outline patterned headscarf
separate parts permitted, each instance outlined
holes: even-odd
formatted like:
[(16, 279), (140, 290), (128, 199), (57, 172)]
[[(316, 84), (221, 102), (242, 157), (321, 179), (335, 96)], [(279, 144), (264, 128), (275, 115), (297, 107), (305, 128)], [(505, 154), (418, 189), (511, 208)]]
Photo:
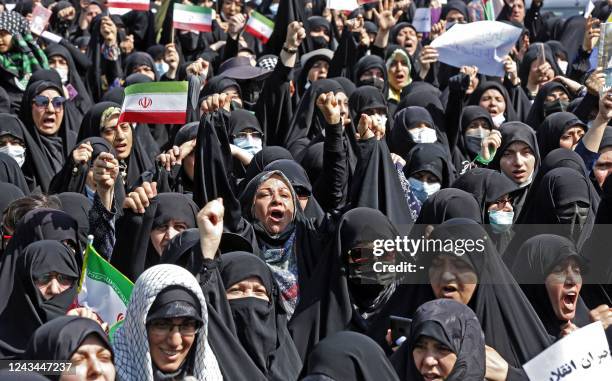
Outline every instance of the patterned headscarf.
[(118, 379), (125, 381), (153, 381), (153, 366), (147, 337), (146, 320), (150, 308), (159, 293), (169, 286), (182, 286), (196, 295), (202, 307), (201, 314), (203, 325), (191, 350), (195, 350), (195, 357), (193, 375), (197, 380), (206, 381), (214, 381), (223, 379), (216, 357), (208, 343), (207, 338), (208, 316), (206, 304), (201, 288), (196, 279), (185, 269), (174, 265), (164, 264), (151, 267), (140, 276), (135, 284), (128, 307), (124, 323), (116, 331), (112, 345), (115, 353), (115, 363)]

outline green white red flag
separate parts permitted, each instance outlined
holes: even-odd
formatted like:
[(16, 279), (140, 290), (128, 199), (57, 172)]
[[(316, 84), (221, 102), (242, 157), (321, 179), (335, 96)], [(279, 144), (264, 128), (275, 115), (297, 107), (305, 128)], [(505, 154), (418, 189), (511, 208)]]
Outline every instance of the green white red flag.
[(121, 8), (140, 11), (148, 11), (150, 6), (150, 0), (110, 0), (105, 4), (109, 8)]
[(212, 9), (199, 6), (188, 5), (175, 3), (173, 13), (173, 28), (178, 29), (191, 31), (208, 32), (212, 32), (212, 27), (213, 13)]
[(274, 28), (274, 22), (263, 15), (255, 11), (252, 11), (245, 28), (245, 31), (265, 43), (269, 40)]
[(174, 82), (163, 82), (141, 83), (131, 85), (125, 88), (125, 96), (122, 107), (119, 122), (153, 123), (156, 124), (184, 124), (186, 120), (188, 92), (188, 82), (184, 81)]

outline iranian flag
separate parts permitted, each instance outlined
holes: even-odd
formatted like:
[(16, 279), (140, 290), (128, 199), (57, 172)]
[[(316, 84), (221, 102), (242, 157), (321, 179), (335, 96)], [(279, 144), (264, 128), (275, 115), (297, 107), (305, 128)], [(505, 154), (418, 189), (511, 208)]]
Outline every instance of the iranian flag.
[(99, 319), (107, 323), (111, 328), (116, 325), (124, 319), (127, 308), (133, 288), (133, 283), (97, 253), (92, 244), (93, 237), (89, 236), (90, 241), (87, 246), (85, 254), (83, 269), (79, 283), (78, 292), (76, 303), (73, 303), (72, 307), (86, 307), (92, 310), (98, 315)]
[(109, 0), (106, 4), (107, 7), (112, 8), (122, 8), (130, 10), (144, 11), (148, 11), (150, 6), (150, 0)]
[(175, 2), (174, 6), (173, 17), (173, 28), (178, 29), (191, 31), (208, 32), (212, 32), (212, 24), (213, 16), (212, 9), (198, 6), (180, 4)]
[(186, 119), (188, 92), (188, 81), (173, 82), (164, 82), (140, 83), (131, 85), (125, 88), (125, 96), (122, 107), (119, 122), (153, 123), (156, 124), (184, 124)]
[(261, 41), (265, 44), (268, 40), (273, 32), (274, 26), (274, 22), (263, 15), (255, 11), (252, 11), (245, 28), (246, 32), (252, 35)]
[(494, 21), (496, 20), (495, 10), (493, 2), (493, 0), (483, 0), (483, 4), (485, 20)]

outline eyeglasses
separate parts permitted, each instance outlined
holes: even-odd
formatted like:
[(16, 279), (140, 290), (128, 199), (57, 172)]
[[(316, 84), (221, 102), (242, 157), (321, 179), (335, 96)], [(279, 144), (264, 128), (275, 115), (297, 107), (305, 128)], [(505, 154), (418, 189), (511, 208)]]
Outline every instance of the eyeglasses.
[(59, 96), (52, 98), (52, 99), (42, 95), (39, 95), (34, 97), (33, 102), (37, 107), (43, 108), (47, 108), (50, 102), (52, 104), (55, 110), (59, 110), (63, 108), (63, 106), (66, 101), (65, 97)]
[(363, 247), (361, 248), (357, 247), (349, 250), (348, 252), (348, 256), (351, 262), (359, 264), (373, 261), (392, 262), (395, 258), (395, 251), (385, 251), (383, 255), (379, 256), (374, 255), (374, 249), (372, 248)]
[(492, 203), (500, 207), (502, 207), (506, 205), (508, 203), (512, 204), (512, 199), (509, 197), (504, 197), (506, 198), (499, 199)]
[(174, 327), (178, 327), (179, 333), (183, 336), (193, 336), (200, 330), (200, 325), (197, 321), (192, 319), (183, 321), (181, 324), (174, 324), (171, 320), (163, 319), (155, 320), (149, 323), (149, 327), (152, 334), (159, 336), (165, 336), (174, 331)]
[(72, 286), (76, 280), (76, 278), (68, 276), (63, 274), (50, 272), (52, 273), (47, 273), (42, 275), (35, 278), (34, 281), (37, 286), (43, 286), (49, 284), (54, 278), (61, 285), (68, 286)]

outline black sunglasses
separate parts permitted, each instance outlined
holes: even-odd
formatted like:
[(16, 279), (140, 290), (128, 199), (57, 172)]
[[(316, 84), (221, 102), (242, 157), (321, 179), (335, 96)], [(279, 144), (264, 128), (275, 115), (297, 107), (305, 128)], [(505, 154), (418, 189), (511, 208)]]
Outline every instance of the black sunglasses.
[(56, 110), (62, 108), (66, 100), (64, 97), (60, 96), (55, 97), (51, 99), (47, 97), (42, 95), (38, 95), (33, 98), (33, 102), (36, 106), (41, 107), (47, 108), (50, 102)]

